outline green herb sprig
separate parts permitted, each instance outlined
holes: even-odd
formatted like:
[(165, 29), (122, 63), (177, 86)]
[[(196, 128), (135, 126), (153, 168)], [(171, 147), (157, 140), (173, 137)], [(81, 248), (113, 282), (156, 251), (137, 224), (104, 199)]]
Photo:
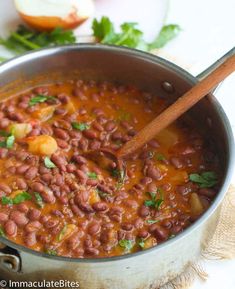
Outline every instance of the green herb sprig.
[(86, 123), (84, 123), (72, 122), (72, 125), (73, 129), (80, 130), (78, 131), (83, 131), (89, 129), (90, 127), (90, 125)]
[[(162, 205), (162, 204), (164, 201), (163, 190), (159, 188), (158, 187), (157, 192), (148, 192), (149, 196), (150, 194), (151, 199), (149, 200), (145, 200), (144, 204), (145, 206), (154, 208), (158, 210)], [(157, 193), (159, 193), (159, 198), (157, 198)]]
[(32, 198), (30, 194), (24, 191), (23, 192), (18, 194), (13, 198), (8, 197), (4, 196), (2, 197), (1, 201), (3, 205), (14, 205), (19, 204), (25, 201), (30, 200), (32, 199), (30, 198)]
[(37, 95), (29, 100), (29, 106), (31, 107), (39, 103), (43, 103), (47, 101), (53, 101), (53, 103), (56, 99), (56, 98), (52, 96), (48, 96), (37, 94), (39, 95)]
[(191, 181), (198, 184), (201, 188), (209, 188), (214, 186), (218, 183), (218, 179), (216, 173), (212, 171), (208, 171), (200, 174), (196, 173), (190, 174), (189, 177), (190, 181)]
[(120, 240), (118, 244), (120, 244), (118, 245), (124, 249), (126, 253), (130, 252), (133, 247), (134, 246), (133, 241), (125, 239), (121, 239), (123, 240)]

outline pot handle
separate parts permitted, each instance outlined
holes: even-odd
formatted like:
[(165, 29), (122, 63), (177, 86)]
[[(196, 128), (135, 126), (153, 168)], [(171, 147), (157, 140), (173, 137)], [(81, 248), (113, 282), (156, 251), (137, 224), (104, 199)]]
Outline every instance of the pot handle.
[(1, 267), (9, 271), (16, 273), (21, 271), (21, 259), (19, 254), (18, 251), (14, 249), (9, 247), (2, 243), (0, 243), (0, 267)]
[[(196, 76), (199, 81), (203, 80), (205, 78), (212, 72), (220, 65), (224, 62), (230, 57), (234, 55), (235, 55), (235, 47), (234, 47), (224, 55), (210, 66), (202, 72)], [(212, 90), (212, 93), (216, 91), (221, 84), (222, 82), (217, 87)]]

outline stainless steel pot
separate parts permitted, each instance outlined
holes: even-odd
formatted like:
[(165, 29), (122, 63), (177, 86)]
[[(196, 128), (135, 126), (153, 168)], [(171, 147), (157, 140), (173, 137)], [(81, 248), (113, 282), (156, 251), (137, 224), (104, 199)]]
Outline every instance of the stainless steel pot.
[[(162, 244), (147, 250), (132, 254), (117, 257), (96, 259), (73, 259), (62, 257), (55, 257), (36, 252), (0, 237), (3, 247), (0, 251), (0, 276), (5, 279), (18, 280), (62, 280), (78, 281), (81, 289), (139, 289), (156, 288), (181, 272), (187, 265), (198, 257), (201, 247), (208, 237), (208, 232), (214, 230), (218, 216), (220, 205), (227, 190), (231, 179), (234, 156), (234, 144), (232, 132), (229, 122), (223, 110), (214, 97), (210, 95), (199, 103), (188, 112), (198, 126), (202, 128), (206, 134), (212, 135), (221, 154), (221, 164), (224, 169), (223, 182), (219, 193), (211, 206), (198, 221), (176, 237)], [(46, 49), (27, 54), (12, 60), (0, 66), (0, 99), (7, 96), (16, 91), (24, 89), (36, 82), (45, 83), (53, 80), (70, 77), (75, 75), (85, 79), (107, 80), (136, 85), (157, 95), (168, 98), (173, 100), (181, 95), (199, 80), (173, 64), (158, 57), (138, 51), (118, 47), (84, 44)]]

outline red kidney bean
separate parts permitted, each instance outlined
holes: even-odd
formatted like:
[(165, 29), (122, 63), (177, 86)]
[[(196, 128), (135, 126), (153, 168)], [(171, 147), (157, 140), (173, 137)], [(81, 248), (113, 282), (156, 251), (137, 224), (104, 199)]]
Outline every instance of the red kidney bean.
[(0, 212), (0, 223), (3, 223), (7, 221), (8, 219), (8, 215), (6, 213)]
[(176, 189), (177, 192), (183, 195), (186, 195), (191, 192), (191, 188), (187, 185), (179, 185), (181, 186), (177, 186)]
[(206, 188), (203, 188), (199, 189), (198, 193), (201, 195), (206, 196), (204, 197), (212, 198), (216, 195), (216, 191), (212, 190), (214, 189)]
[(124, 222), (126, 223), (122, 223), (121, 226), (121, 228), (126, 231), (131, 231), (132, 230), (134, 226), (130, 223)]
[(24, 213), (21, 212), (16, 210), (17, 211), (12, 211), (10, 215), (10, 219), (14, 221), (18, 226), (25, 226), (28, 222), (29, 221), (27, 217), (26, 217)]
[(76, 166), (73, 164), (68, 164), (66, 167), (66, 169), (68, 173), (72, 173), (76, 171)]
[(55, 128), (54, 131), (54, 135), (59, 138), (63, 140), (68, 140), (69, 138), (69, 137), (68, 133), (64, 130), (59, 128)]
[(24, 175), (25, 178), (31, 180), (35, 178), (38, 172), (38, 168), (36, 167), (30, 167), (32, 168), (28, 169)]
[(150, 211), (149, 207), (147, 207), (143, 205), (142, 205), (139, 210), (138, 212), (141, 218), (142, 217), (148, 217), (146, 216), (150, 215)]
[(140, 238), (144, 238), (144, 239), (148, 237), (149, 235), (148, 231), (143, 229), (144, 230), (140, 230), (138, 233), (138, 237)]
[(81, 170), (76, 170), (76, 174), (78, 178), (79, 178), (81, 183), (84, 184), (86, 183), (87, 179), (88, 178), (86, 173), (85, 173)]
[(148, 177), (145, 177), (140, 180), (141, 184), (146, 185), (151, 183), (152, 182), (152, 178)]
[(65, 140), (59, 139), (56, 140), (58, 146), (63, 149), (64, 149), (68, 148), (69, 145)]
[(26, 235), (24, 240), (27, 247), (28, 246), (30, 247), (36, 244), (37, 243), (36, 236), (35, 232), (30, 232), (32, 233), (29, 233)]
[(90, 225), (89, 225), (88, 229), (88, 233), (92, 236), (93, 236), (99, 233), (101, 228), (100, 224), (98, 223), (94, 223)]
[(171, 234), (175, 234), (173, 235), (180, 233), (178, 232), (182, 231), (182, 226), (178, 225), (174, 225), (171, 230)]
[(90, 248), (85, 248), (85, 253), (91, 255), (95, 255), (95, 256), (99, 254), (99, 250), (95, 248), (89, 247)]
[(172, 226), (172, 222), (170, 220), (166, 219), (162, 221), (161, 224), (164, 228), (170, 229)]
[(17, 205), (17, 210), (18, 210), (23, 213), (27, 213), (29, 210), (28, 204), (27, 206), (25, 203), (22, 203)]
[(94, 140), (90, 142), (89, 147), (91, 150), (98, 150), (101, 146), (101, 142), (97, 141), (98, 140)]
[(155, 180), (159, 180), (163, 178), (162, 177), (160, 170), (158, 168), (154, 167), (150, 166), (152, 167), (148, 167), (146, 171), (146, 175), (151, 178)]
[(97, 202), (92, 205), (92, 206), (95, 211), (100, 212), (104, 212), (109, 210), (107, 209), (109, 209), (107, 204), (104, 202)]
[(0, 158), (2, 159), (7, 157), (8, 153), (8, 149), (4, 148), (0, 148)]
[(17, 233), (17, 226), (15, 222), (11, 220), (9, 220), (5, 223), (4, 228), (4, 229), (7, 235), (11, 236), (15, 236)]
[(183, 167), (183, 164), (181, 160), (179, 159), (181, 158), (175, 157), (171, 157), (170, 160), (171, 164), (177, 169), (179, 169)]
[(41, 177), (42, 180), (47, 183), (50, 183), (53, 177), (53, 175), (49, 173), (45, 173), (47, 174), (42, 174)]
[(43, 199), (46, 203), (53, 203), (55, 202), (55, 198), (53, 192), (49, 189), (46, 190), (41, 193), (41, 195)]
[(49, 93), (49, 89), (47, 87), (43, 86), (41, 86), (34, 88), (33, 91), (35, 94), (39, 94), (48, 95)]
[(9, 185), (2, 183), (0, 183), (0, 190), (4, 191), (6, 194), (10, 194), (12, 190), (11, 189)]
[(32, 221), (38, 220), (39, 219), (41, 215), (41, 211), (37, 209), (33, 209), (35, 208), (31, 209), (30, 209), (28, 213), (28, 218)]
[(88, 145), (89, 144), (87, 139), (83, 138), (79, 141), (79, 148), (84, 151), (87, 151)]
[(4, 118), (0, 120), (0, 128), (3, 129), (8, 127), (10, 123), (9, 119), (5, 118)]
[(95, 179), (90, 179), (88, 178), (86, 182), (87, 185), (89, 186), (93, 186), (93, 187), (97, 185), (99, 181)]
[(38, 221), (31, 221), (33, 222), (29, 222), (25, 227), (25, 231), (28, 233), (35, 232), (39, 230), (42, 226), (42, 224)]
[(70, 100), (70, 98), (67, 94), (63, 93), (61, 93), (57, 95), (57, 97), (63, 104), (67, 104)]
[(28, 186), (25, 180), (21, 178), (17, 178), (16, 181), (16, 185), (18, 189), (23, 190), (27, 190)]
[(116, 123), (113, 121), (108, 121), (105, 125), (105, 127), (104, 127), (107, 132), (111, 132), (115, 130), (117, 127)]
[(88, 163), (87, 162), (86, 158), (82, 157), (84, 156), (77, 155), (73, 155), (72, 160), (78, 164), (80, 165)]
[(97, 132), (95, 130), (89, 129), (88, 130), (84, 130), (83, 133), (83, 135), (87, 138), (92, 140), (97, 138)]
[(82, 202), (78, 204), (79, 207), (83, 212), (88, 213), (93, 213), (94, 211), (92, 207), (88, 204), (83, 202)]
[(51, 170), (47, 168), (44, 166), (40, 166), (39, 169), (39, 173), (42, 174), (51, 173)]
[(67, 161), (66, 160), (63, 156), (58, 156), (60, 155), (53, 154), (51, 157), (52, 163), (53, 161), (56, 165), (57, 166), (60, 168), (63, 166), (66, 166), (67, 165)]
[(98, 184), (97, 187), (99, 190), (103, 192), (108, 194), (112, 194), (113, 193), (113, 189), (110, 188), (106, 185), (102, 184)]
[(52, 228), (58, 225), (59, 224), (59, 220), (55, 219), (52, 219), (48, 220), (48, 221), (44, 223), (44, 227), (48, 229)]
[(70, 206), (72, 211), (75, 215), (80, 217), (84, 217), (84, 213), (81, 211), (77, 205), (72, 205)]
[(33, 190), (40, 193), (44, 191), (44, 185), (41, 183), (39, 182), (35, 182), (31, 184), (31, 186), (32, 190)]
[(150, 226), (149, 231), (153, 233), (156, 237), (162, 241), (166, 240), (167, 239), (168, 239), (169, 234), (168, 230), (164, 229), (164, 228), (159, 226), (159, 224), (154, 224)]

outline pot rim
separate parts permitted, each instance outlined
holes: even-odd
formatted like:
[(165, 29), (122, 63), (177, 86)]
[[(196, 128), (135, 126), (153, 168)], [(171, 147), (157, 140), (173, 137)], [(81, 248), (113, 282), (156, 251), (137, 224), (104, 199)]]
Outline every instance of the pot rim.
[[(75, 263), (100, 263), (118, 261), (136, 257), (159, 250), (165, 247), (169, 247), (173, 243), (179, 241), (195, 230), (209, 218), (220, 204), (222, 201), (229, 187), (233, 171), (233, 163), (235, 160), (235, 149), (234, 138), (231, 125), (226, 114), (217, 99), (210, 93), (209, 99), (215, 108), (218, 115), (224, 126), (225, 131), (228, 138), (228, 151), (229, 157), (228, 164), (226, 168), (225, 176), (219, 192), (213, 202), (203, 215), (194, 223), (173, 238), (166, 241), (158, 245), (145, 250), (118, 256), (97, 258), (74, 258), (59, 256), (54, 256), (39, 252), (15, 243), (14, 242), (3, 237), (0, 237), (0, 241), (6, 245), (20, 251), (40, 257), (57, 261), (63, 261)], [(38, 57), (48, 56), (67, 51), (81, 51), (85, 50), (94, 51), (106, 51), (124, 54), (130, 56), (140, 58), (145, 61), (149, 61), (166, 67), (171, 70), (172, 70), (193, 85), (197, 83), (198, 79), (182, 68), (171, 62), (158, 56), (138, 50), (119, 46), (98, 44), (84, 43), (79, 44), (65, 45), (41, 49), (36, 51), (29, 52), (9, 60), (0, 65), (0, 74), (4, 72), (5, 69), (9, 69), (26, 61), (34, 59)]]

